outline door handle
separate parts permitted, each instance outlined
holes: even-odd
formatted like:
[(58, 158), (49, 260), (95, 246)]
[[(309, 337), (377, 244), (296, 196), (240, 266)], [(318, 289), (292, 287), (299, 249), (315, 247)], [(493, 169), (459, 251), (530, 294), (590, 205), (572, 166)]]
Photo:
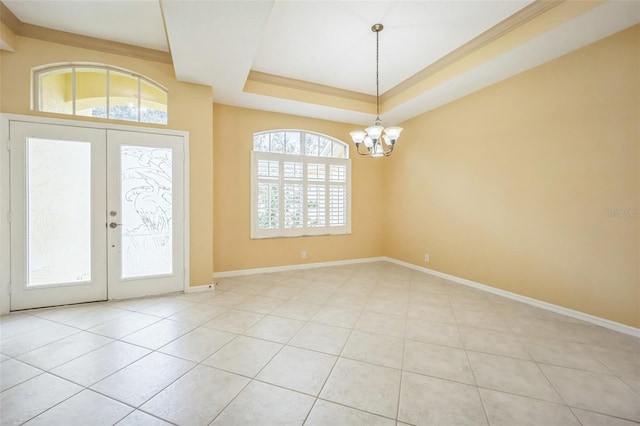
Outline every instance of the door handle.
[(118, 228), (116, 227), (123, 225), (118, 223), (112, 222), (110, 224), (109, 222), (109, 227), (113, 229)]

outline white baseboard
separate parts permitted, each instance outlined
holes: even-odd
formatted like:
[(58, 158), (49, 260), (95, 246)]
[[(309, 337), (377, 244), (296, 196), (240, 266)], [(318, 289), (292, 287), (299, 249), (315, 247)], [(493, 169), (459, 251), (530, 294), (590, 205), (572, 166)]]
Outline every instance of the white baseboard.
[(520, 302), (539, 308), (560, 314), (606, 328), (629, 335), (640, 338), (640, 329), (588, 314), (546, 302), (524, 296), (462, 278), (412, 264), (392, 258), (386, 257), (383, 260), (433, 275), (464, 285)]
[[(222, 272), (213, 274), (214, 280), (218, 278), (231, 277), (264, 273), (281, 272), (332, 266), (366, 263), (370, 262), (385, 261), (446, 279), (454, 282), (536, 307), (560, 314), (629, 335), (640, 338), (640, 329), (595, 316), (514, 293), (462, 278), (388, 257), (373, 257), (340, 261), (313, 263), (252, 269), (248, 269)], [(200, 290), (197, 286), (188, 291), (206, 291), (209, 286), (199, 286), (204, 288)]]
[(187, 287), (185, 290), (185, 293), (193, 293), (207, 291), (211, 291), (215, 290), (215, 283), (210, 283), (212, 284), (195, 286), (191, 287)]
[(384, 257), (373, 257), (371, 258), (366, 258), (346, 260), (312, 263), (260, 268), (252, 269), (247, 269), (214, 273), (213, 276), (214, 280), (220, 278), (257, 274), (266, 273), (283, 272), (295, 270), (311, 269), (316, 268), (323, 267), (338, 266), (364, 263), (382, 261), (387, 261), (388, 259)]

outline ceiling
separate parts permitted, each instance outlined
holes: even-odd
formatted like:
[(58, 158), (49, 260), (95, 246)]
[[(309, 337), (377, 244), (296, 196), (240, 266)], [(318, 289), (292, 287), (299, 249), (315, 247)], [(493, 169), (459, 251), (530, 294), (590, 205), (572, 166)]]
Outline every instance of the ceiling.
[(385, 28), (380, 34), (380, 84), (382, 117), (386, 125), (398, 123), (564, 54), (640, 22), (640, 2), (632, 0), (577, 2), (519, 0), (501, 1), (277, 1), (269, 0), (247, 1), (216, 0), (196, 1), (163, 0), (159, 1), (49, 0), (18, 1), (8, 0), (3, 3), (23, 23), (170, 53), (177, 78), (183, 81), (213, 86), (214, 102), (366, 125), (374, 119), (376, 110), (375, 37), (370, 25), (381, 22)]

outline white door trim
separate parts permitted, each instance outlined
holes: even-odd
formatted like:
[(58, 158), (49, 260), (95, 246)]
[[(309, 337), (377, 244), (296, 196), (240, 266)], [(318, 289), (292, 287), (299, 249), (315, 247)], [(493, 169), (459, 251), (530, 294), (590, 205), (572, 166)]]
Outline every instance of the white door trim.
[(10, 277), (11, 267), (10, 254), (10, 162), (9, 141), (11, 136), (9, 132), (9, 122), (15, 121), (39, 124), (47, 124), (110, 130), (119, 130), (123, 131), (180, 136), (184, 137), (184, 166), (183, 170), (184, 186), (183, 196), (184, 204), (184, 225), (183, 229), (184, 235), (184, 289), (189, 288), (190, 276), (190, 250), (190, 225), (189, 221), (190, 217), (189, 142), (189, 132), (184, 131), (107, 123), (52, 118), (26, 115), (8, 114), (0, 113), (0, 314), (7, 314), (10, 310), (10, 290), (11, 286)]

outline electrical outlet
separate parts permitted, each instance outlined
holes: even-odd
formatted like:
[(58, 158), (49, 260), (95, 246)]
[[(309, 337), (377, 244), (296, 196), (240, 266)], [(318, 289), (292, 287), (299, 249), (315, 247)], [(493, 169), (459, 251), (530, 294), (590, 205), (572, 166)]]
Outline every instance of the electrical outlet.
[(429, 262), (430, 260), (430, 258), (428, 254), (425, 254), (424, 256), (424, 260), (425, 262)]
[(301, 257), (302, 259), (306, 259), (307, 257), (307, 253), (306, 251), (302, 251), (301, 253)]

